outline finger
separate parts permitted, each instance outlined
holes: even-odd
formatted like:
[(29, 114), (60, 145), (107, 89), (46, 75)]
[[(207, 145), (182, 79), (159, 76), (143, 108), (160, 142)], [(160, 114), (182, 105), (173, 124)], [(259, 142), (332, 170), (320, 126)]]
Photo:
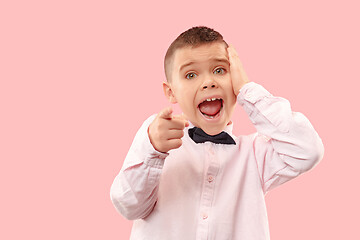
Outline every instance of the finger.
[(169, 139), (167, 143), (168, 147), (168, 148), (173, 149), (179, 148), (182, 144), (182, 140), (180, 139), (170, 139), (170, 141)]
[(237, 56), (238, 56), (238, 54), (235, 48), (232, 44), (229, 44), (229, 47), (227, 49), (230, 57), (231, 54), (232, 57)]
[(173, 139), (181, 139), (184, 135), (184, 131), (182, 130), (169, 130), (167, 134), (167, 138), (168, 140)]
[(187, 121), (188, 121), (188, 120), (187, 116), (183, 113), (179, 116), (182, 118)]
[(233, 46), (231, 45), (228, 49), (229, 58), (230, 64), (230, 69), (231, 67), (231, 66), (235, 64), (239, 66), (241, 66), (242, 65), (239, 57), (238, 54)]
[[(241, 64), (239, 58), (238, 58), (235, 56), (231, 54), (229, 55), (230, 57), (230, 73), (232, 77), (235, 77), (236, 80), (238, 77), (241, 77)], [(231, 78), (233, 79), (235, 78)]]
[(174, 114), (173, 119), (179, 119), (184, 121), (185, 123), (185, 127), (188, 127), (189, 125), (188, 119), (186, 115), (183, 113), (179, 115), (175, 115)]
[(187, 120), (185, 120), (181, 118), (175, 118), (173, 117), (169, 123), (169, 129), (179, 129), (181, 130), (185, 128), (188, 124)]
[(159, 118), (168, 119), (172, 119), (172, 114), (173, 110), (171, 106), (170, 106), (168, 107), (167, 107), (161, 110), (159, 114), (158, 115)]
[(242, 64), (238, 55), (233, 45), (229, 44), (228, 52), (229, 52), (230, 71), (230, 75), (231, 77), (235, 95), (237, 95), (237, 94), (241, 88), (245, 83), (249, 82), (248, 78), (243, 68)]

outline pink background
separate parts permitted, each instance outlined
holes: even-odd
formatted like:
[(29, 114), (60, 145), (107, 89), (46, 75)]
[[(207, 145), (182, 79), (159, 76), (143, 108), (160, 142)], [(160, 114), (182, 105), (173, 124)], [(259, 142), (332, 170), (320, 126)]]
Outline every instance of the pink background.
[[(117, 213), (110, 200), (109, 192), (112, 181), (120, 169), (134, 136), (144, 119), (168, 105), (160, 85), (165, 79), (163, 68), (163, 58), (170, 43), (182, 32), (193, 26), (205, 25), (221, 32), (226, 41), (235, 45), (250, 80), (261, 84), (273, 94), (290, 100), (293, 110), (303, 112), (310, 120), (325, 144), (325, 157), (316, 168), (268, 193), (266, 197), (271, 236), (273, 240), (328, 239), (360, 239), (359, 228), (359, 122), (360, 41), (359, 30), (360, 17), (358, 1), (343, 0), (339, 1), (248, 1), (127, 1), (14, 1), (0, 2), (0, 158), (1, 162), (0, 173), (1, 194), (0, 215), (1, 226), (0, 239), (128, 239), (132, 223)], [(234, 118), (236, 134), (251, 134), (255, 130), (241, 108), (237, 107)]]

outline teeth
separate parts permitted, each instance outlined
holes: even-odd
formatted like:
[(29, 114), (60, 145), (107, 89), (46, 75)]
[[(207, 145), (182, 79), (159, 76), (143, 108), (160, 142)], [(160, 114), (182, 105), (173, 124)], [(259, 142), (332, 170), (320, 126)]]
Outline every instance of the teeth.
[(210, 99), (206, 99), (205, 101), (209, 101), (222, 100), (219, 98), (208, 98)]

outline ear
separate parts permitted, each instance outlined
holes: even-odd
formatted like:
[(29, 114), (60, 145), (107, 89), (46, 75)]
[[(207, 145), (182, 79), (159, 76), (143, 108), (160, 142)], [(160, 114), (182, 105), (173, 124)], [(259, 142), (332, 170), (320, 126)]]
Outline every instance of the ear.
[(163, 82), (163, 88), (165, 96), (166, 96), (170, 103), (177, 103), (177, 101), (171, 87), (171, 84), (167, 83), (168, 82)]

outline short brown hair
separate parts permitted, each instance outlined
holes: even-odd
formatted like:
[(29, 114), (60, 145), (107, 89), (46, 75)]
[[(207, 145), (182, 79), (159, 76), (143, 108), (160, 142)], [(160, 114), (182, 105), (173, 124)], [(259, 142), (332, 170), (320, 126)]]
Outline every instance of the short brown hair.
[(182, 33), (172, 42), (167, 51), (165, 57), (164, 61), (164, 65), (165, 75), (168, 82), (172, 81), (171, 80), (171, 61), (176, 50), (187, 46), (196, 47), (201, 46), (199, 45), (215, 42), (224, 42), (227, 48), (228, 44), (223, 40), (223, 36), (218, 32), (211, 28), (204, 26), (196, 26), (189, 29)]

